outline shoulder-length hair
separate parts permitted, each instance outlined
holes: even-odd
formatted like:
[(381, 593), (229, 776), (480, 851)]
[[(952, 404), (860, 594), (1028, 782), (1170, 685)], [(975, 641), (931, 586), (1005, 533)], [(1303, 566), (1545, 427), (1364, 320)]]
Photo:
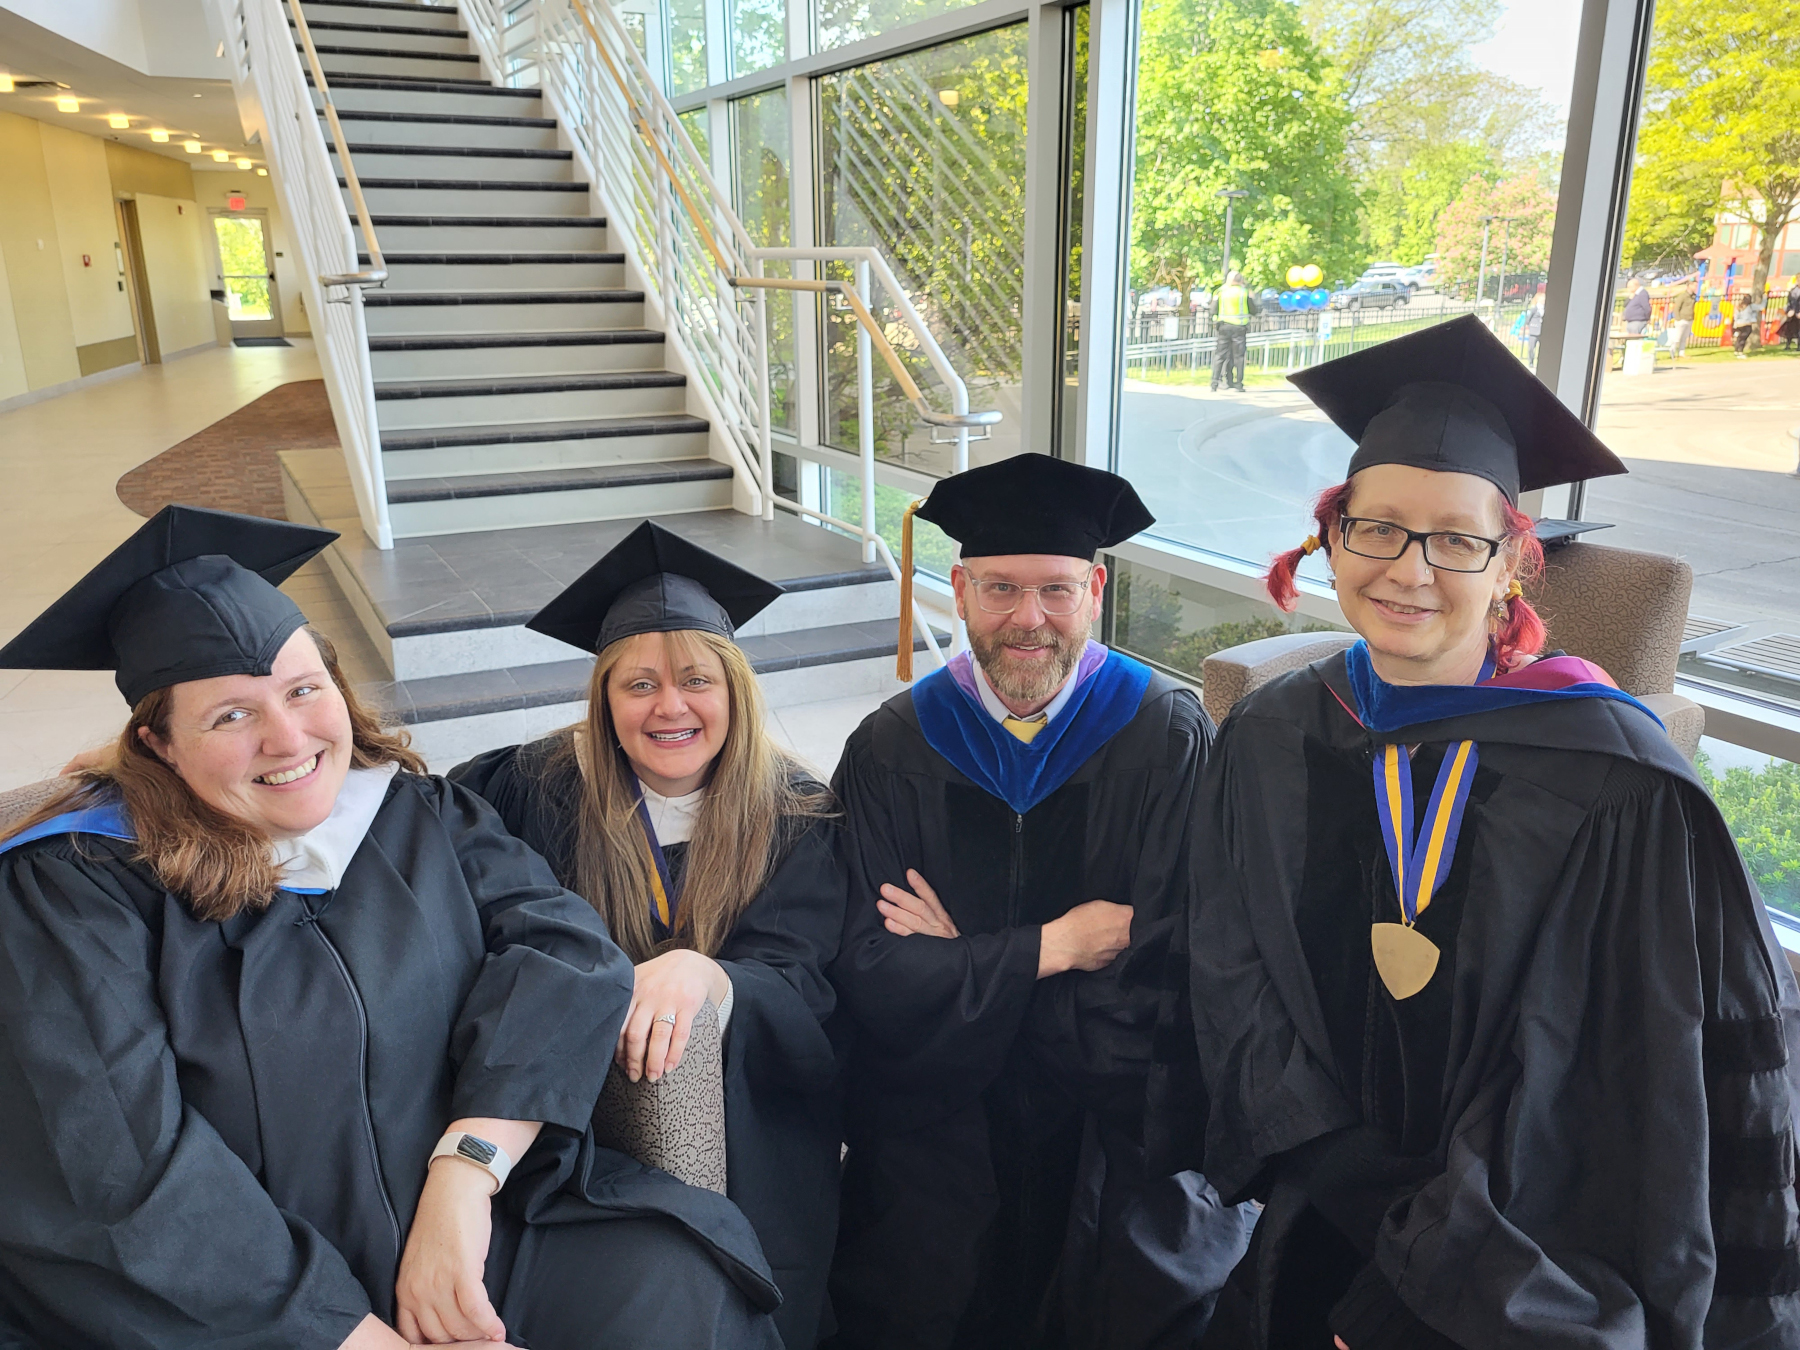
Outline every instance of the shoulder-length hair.
[(649, 914), (654, 865), (637, 813), (639, 781), (612, 727), (608, 680), (628, 651), (631, 637), (614, 642), (600, 652), (591, 679), (586, 719), (561, 738), (545, 773), (548, 779), (574, 767), (583, 785), (574, 834), (575, 890), (596, 907), (616, 942), (637, 963), (670, 948), (689, 948), (712, 957), (720, 951), (739, 917), (765, 884), (793, 840), (793, 825), (835, 813), (831, 794), (769, 736), (761, 691), (743, 650), (727, 638), (695, 629), (664, 633), (672, 666), (685, 669), (709, 654), (722, 665), (728, 695), (729, 727), (713, 769), (687, 853), (673, 937), (658, 943)]
[[(197, 918), (222, 922), (247, 909), (265, 907), (282, 880), (271, 856), (271, 839), (249, 823), (220, 811), (200, 799), (172, 766), (160, 758), (138, 733), (145, 728), (166, 744), (173, 701), (172, 688), (151, 692), (139, 701), (104, 764), (69, 777), (68, 785), (12, 828), (0, 832), (0, 841), (57, 815), (114, 800), (121, 802), (135, 834), (135, 860), (146, 865), (166, 889), (183, 900)], [(320, 631), (307, 627), (329, 676), (345, 701), (352, 733), (352, 767), (365, 768), (393, 762), (408, 772), (425, 773), (427, 768), (403, 731), (386, 729), (359, 701), (342, 673), (334, 645)]]

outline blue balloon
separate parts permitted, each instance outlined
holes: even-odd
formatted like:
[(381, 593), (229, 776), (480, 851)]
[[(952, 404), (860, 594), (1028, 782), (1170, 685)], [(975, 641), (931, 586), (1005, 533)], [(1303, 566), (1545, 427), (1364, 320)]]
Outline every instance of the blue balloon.
[(1330, 291), (1323, 287), (1315, 289), (1312, 293), (1314, 308), (1323, 308), (1328, 305), (1330, 297)]
[(1278, 298), (1278, 304), (1282, 310), (1291, 312), (1299, 308), (1299, 298), (1294, 291), (1281, 292)]

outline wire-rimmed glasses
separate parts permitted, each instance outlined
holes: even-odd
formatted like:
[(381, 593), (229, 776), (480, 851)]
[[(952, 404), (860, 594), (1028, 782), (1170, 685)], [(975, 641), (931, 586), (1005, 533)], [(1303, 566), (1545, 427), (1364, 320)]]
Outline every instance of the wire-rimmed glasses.
[(1087, 576), (1079, 582), (1054, 582), (1036, 586), (1026, 586), (1003, 580), (985, 580), (966, 572), (968, 584), (975, 592), (978, 605), (986, 613), (1001, 615), (1014, 613), (1027, 593), (1036, 593), (1039, 607), (1045, 615), (1064, 616), (1076, 613), (1088, 591), (1093, 572), (1091, 567)]

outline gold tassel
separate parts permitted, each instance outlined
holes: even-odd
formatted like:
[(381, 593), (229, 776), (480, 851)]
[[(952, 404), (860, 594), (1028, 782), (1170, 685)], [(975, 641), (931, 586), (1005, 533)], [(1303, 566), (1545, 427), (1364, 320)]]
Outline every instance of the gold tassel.
[(900, 565), (900, 597), (899, 630), (896, 667), (896, 679), (909, 683), (913, 680), (913, 515), (924, 503), (924, 499), (915, 499), (904, 509), (902, 523), (902, 541)]

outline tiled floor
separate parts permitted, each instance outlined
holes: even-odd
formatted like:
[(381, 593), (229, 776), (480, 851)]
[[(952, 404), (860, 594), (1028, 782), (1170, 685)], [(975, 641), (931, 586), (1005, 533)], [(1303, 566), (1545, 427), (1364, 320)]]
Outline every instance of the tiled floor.
[[(143, 522), (116, 495), (119, 478), (282, 384), (319, 377), (312, 344), (300, 339), (289, 349), (216, 349), (99, 383), (75, 393), (0, 414), (0, 642), (10, 638)], [(111, 740), (123, 724), (125, 708), (108, 672), (0, 671), (0, 791), (53, 774), (73, 753)], [(316, 625), (334, 637), (347, 673), (357, 683), (384, 678), (382, 664), (322, 566), (315, 561), (285, 585)], [(850, 731), (880, 700), (873, 696), (783, 708), (773, 718), (775, 733), (828, 776)]]

